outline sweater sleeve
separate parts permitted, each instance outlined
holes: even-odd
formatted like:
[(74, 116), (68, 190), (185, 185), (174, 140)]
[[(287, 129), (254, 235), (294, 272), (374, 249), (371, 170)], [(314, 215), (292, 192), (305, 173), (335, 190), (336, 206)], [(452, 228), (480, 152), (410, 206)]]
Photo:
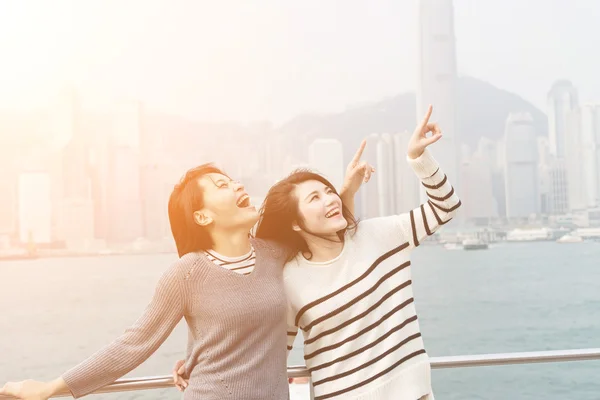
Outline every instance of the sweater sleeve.
[(420, 206), (402, 214), (389, 217), (384, 217), (379, 220), (386, 233), (392, 231), (393, 235), (387, 235), (383, 240), (391, 240), (397, 245), (399, 236), (412, 248), (419, 246), (420, 242), (428, 236), (436, 232), (439, 228), (447, 223), (456, 215), (457, 209), (461, 206), (461, 202), (447, 177), (429, 151), (426, 149), (424, 153), (416, 159), (407, 158), (408, 162), (426, 190), (428, 200)]
[(160, 279), (155, 290), (154, 296), (141, 317), (117, 339), (78, 365), (68, 371), (62, 376), (74, 398), (79, 398), (115, 381), (135, 368), (152, 355), (166, 339), (183, 316), (184, 312), (180, 283), (178, 279), (176, 266), (172, 266)]

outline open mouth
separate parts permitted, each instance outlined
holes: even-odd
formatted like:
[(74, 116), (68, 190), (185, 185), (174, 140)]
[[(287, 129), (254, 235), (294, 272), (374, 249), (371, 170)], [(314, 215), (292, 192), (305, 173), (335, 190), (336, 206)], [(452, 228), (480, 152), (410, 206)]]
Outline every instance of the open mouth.
[(340, 208), (335, 208), (331, 210), (324, 216), (327, 218), (331, 218), (340, 215), (341, 213), (339, 209)]
[(248, 195), (246, 194), (244, 194), (238, 199), (236, 203), (237, 207), (241, 208), (245, 208), (249, 206), (250, 206), (250, 199)]

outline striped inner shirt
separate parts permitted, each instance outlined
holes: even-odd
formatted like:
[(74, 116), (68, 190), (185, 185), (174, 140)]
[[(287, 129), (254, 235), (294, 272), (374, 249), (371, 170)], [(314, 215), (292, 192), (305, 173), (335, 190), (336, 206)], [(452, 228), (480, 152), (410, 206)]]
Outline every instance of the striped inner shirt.
[(208, 259), (218, 266), (222, 267), (243, 275), (249, 275), (254, 270), (256, 255), (253, 247), (247, 254), (239, 257), (228, 257), (220, 254), (212, 250), (203, 251)]
[(415, 209), (403, 214), (366, 220), (360, 223), (355, 234), (347, 233), (343, 249), (339, 256), (326, 262), (310, 262), (299, 255), (285, 265), (284, 282), (288, 299), (288, 352), (291, 348), (299, 331), (304, 337), (304, 358), (311, 375), (316, 400), (335, 399), (377, 400), (386, 399), (417, 399), (431, 395), (430, 366), (420, 331), (413, 293), (410, 254), (423, 240), (452, 219), (461, 204), (446, 176), (439, 168), (432, 156), (426, 151), (420, 158), (409, 161), (426, 190), (429, 200)]

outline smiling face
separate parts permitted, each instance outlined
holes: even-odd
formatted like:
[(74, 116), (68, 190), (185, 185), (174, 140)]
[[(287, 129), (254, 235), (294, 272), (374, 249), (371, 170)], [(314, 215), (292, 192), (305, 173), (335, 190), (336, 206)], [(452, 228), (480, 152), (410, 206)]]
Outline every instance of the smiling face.
[(202, 192), (203, 198), (203, 205), (202, 209), (194, 211), (194, 219), (197, 224), (210, 227), (214, 229), (222, 229), (229, 230), (246, 229), (250, 230), (258, 220), (258, 213), (255, 207), (250, 204), (250, 199), (242, 184), (232, 180), (225, 175), (218, 173), (210, 173), (198, 178), (197, 183)]
[(293, 190), (293, 195), (297, 200), (299, 221), (298, 222), (298, 227), (308, 233), (319, 236), (335, 238), (338, 231), (345, 229), (348, 225), (347, 221), (344, 217), (342, 211), (342, 202), (340, 198), (331, 187), (320, 181), (316, 180), (309, 180), (296, 184)]

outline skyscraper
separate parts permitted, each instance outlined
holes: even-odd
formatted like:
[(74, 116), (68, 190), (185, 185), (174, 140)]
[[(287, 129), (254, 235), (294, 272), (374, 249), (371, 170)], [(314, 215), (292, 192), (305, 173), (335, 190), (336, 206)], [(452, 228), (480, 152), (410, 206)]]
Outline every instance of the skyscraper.
[(593, 105), (589, 104), (575, 109), (569, 115), (568, 121), (569, 135), (566, 140), (566, 155), (567, 173), (569, 181), (569, 204), (572, 211), (596, 207), (600, 205), (600, 105)]
[(560, 159), (565, 157), (566, 153), (566, 139), (569, 132), (568, 114), (578, 106), (578, 100), (577, 91), (570, 81), (564, 80), (559, 80), (554, 83), (547, 96), (549, 133), (550, 154)]
[(583, 146), (582, 157), (583, 159), (585, 179), (584, 183), (587, 189), (587, 193), (586, 200), (588, 208), (600, 207), (600, 105), (596, 104), (586, 104), (581, 107), (581, 130)]
[(376, 146), (376, 155), (377, 155), (375, 167), (376, 167), (375, 182), (378, 189), (378, 205), (380, 216), (388, 216), (395, 213), (395, 178), (396, 170), (394, 152), (393, 140), (390, 134), (385, 133), (380, 136)]
[(51, 134), (57, 137), (66, 139), (66, 145), (62, 151), (63, 161), (62, 179), (63, 185), (63, 197), (73, 199), (90, 198), (90, 181), (88, 172), (89, 166), (89, 145), (87, 136), (81, 126), (81, 110), (79, 98), (74, 89), (63, 91), (57, 100), (56, 108), (51, 111)]
[(51, 183), (50, 174), (45, 171), (28, 171), (20, 174), (18, 181), (18, 214), (19, 236), (21, 243), (42, 243), (47, 244), (52, 242), (52, 216)]
[[(435, 156), (459, 193), (460, 184), (458, 175), (459, 167), (458, 141), (456, 135), (456, 84), (457, 80), (454, 27), (454, 12), (452, 0), (420, 0), (419, 9), (419, 64), (418, 68), (419, 78), (416, 95), (417, 103), (417, 122), (421, 121), (430, 103), (435, 107), (431, 120), (439, 123), (444, 136), (443, 140), (437, 143), (435, 149)], [(422, 199), (426, 198), (423, 190)]]
[(18, 199), (17, 194), (17, 188), (18, 176), (12, 160), (1, 159), (0, 162), (0, 168), (2, 171), (3, 176), (0, 180), (0, 193), (3, 193), (0, 197), (0, 241), (8, 243), (11, 237), (16, 233), (17, 214), (17, 203)]
[(505, 132), (505, 177), (506, 213), (508, 218), (526, 218), (533, 214), (538, 213), (538, 146), (532, 116), (528, 113), (519, 114), (513, 113), (507, 117)]
[(114, 123), (109, 148), (109, 167), (107, 187), (107, 204), (109, 219), (109, 230), (108, 239), (114, 242), (129, 242), (143, 236), (142, 205), (141, 197), (140, 154), (141, 105), (137, 102), (120, 103), (114, 115)]
[(464, 203), (470, 205), (464, 209), (464, 218), (480, 221), (488, 221), (489, 219), (498, 217), (498, 207), (494, 194), (494, 171), (496, 167), (497, 144), (494, 142), (484, 137), (479, 141), (477, 150), (469, 157), (461, 162), (461, 180), (463, 183), (460, 196), (464, 199)]

